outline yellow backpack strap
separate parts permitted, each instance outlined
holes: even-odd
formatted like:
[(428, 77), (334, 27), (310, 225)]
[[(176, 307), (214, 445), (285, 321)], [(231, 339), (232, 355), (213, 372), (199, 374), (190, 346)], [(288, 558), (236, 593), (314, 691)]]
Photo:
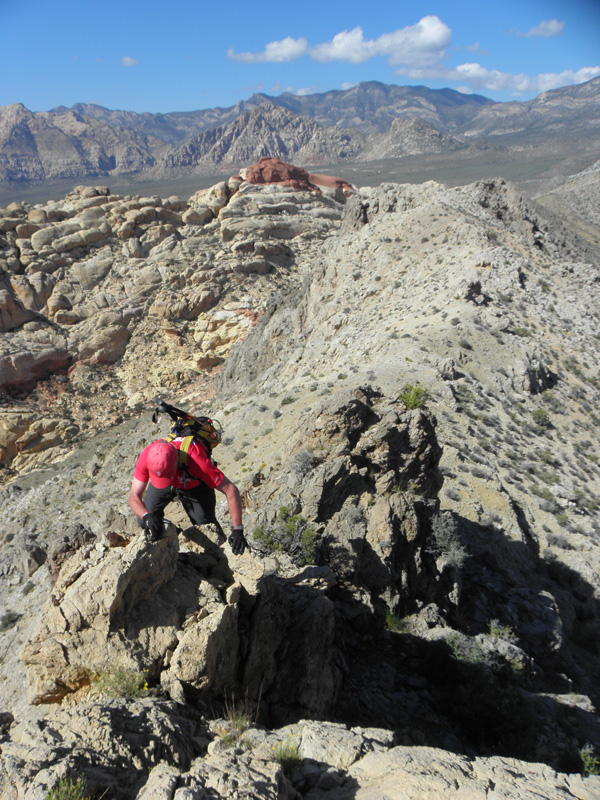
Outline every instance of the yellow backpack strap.
[[(178, 449), (178, 455), (179, 465), (183, 470), (187, 472), (188, 451), (195, 437), (191, 435), (183, 438), (180, 446)], [(163, 441), (170, 443), (179, 438), (179, 434), (176, 432), (172, 432), (164, 437)]]
[(179, 448), (179, 463), (182, 468), (187, 471), (187, 467), (188, 453), (190, 447), (195, 437), (191, 435), (183, 438), (183, 439)]

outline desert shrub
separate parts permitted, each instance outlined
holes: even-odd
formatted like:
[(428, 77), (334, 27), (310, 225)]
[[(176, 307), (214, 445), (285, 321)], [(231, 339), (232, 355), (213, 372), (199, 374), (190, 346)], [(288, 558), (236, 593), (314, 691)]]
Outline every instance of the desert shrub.
[(386, 613), (385, 624), (387, 629), (394, 632), (407, 632), (411, 630), (411, 623), (407, 618), (401, 617), (389, 609), (386, 609)]
[(542, 428), (550, 427), (551, 424), (547, 410), (543, 408), (538, 408), (533, 411), (532, 414), (535, 424)]
[(442, 558), (448, 565), (461, 569), (467, 557), (467, 552), (460, 542), (455, 520), (448, 514), (440, 513), (435, 514), (432, 520), (432, 530), (434, 541), (432, 551), (437, 557)]
[(15, 625), (22, 615), (14, 611), (8, 610), (10, 611), (5, 612), (0, 619), (0, 632), (6, 631), (15, 626)]
[(548, 534), (547, 539), (548, 544), (562, 549), (572, 549), (567, 537), (561, 534), (556, 534), (552, 532)]
[(111, 697), (128, 697), (132, 698), (144, 696), (148, 688), (146, 677), (146, 673), (128, 669), (124, 667), (115, 667), (108, 669), (99, 671), (90, 675), (90, 682), (93, 688), (101, 694)]
[(592, 745), (587, 744), (578, 752), (581, 760), (581, 772), (584, 777), (587, 777), (593, 775), (600, 775), (600, 760), (596, 755)]
[(59, 779), (57, 783), (48, 793), (45, 800), (85, 800), (88, 798), (86, 781), (82, 778), (75, 780), (69, 777)]
[(498, 619), (491, 619), (489, 626), (489, 635), (492, 640), (496, 641), (501, 640), (514, 644), (518, 643), (518, 638), (510, 626), (501, 624)]
[(474, 639), (457, 632), (453, 632), (446, 640), (452, 655), (456, 660), (470, 664), (478, 664), (485, 661), (485, 654), (478, 642)]
[(286, 507), (281, 507), (272, 525), (260, 525), (253, 533), (253, 540), (264, 553), (286, 552), (297, 565), (315, 564), (316, 552), (316, 533), (305, 518), (300, 515), (292, 515)]
[(321, 460), (306, 448), (304, 448), (296, 454), (296, 456), (290, 461), (290, 470), (301, 477), (307, 476), (317, 463)]
[(238, 737), (251, 726), (251, 717), (246, 705), (238, 706), (234, 703), (227, 706), (226, 714), (226, 718), (231, 727), (231, 732)]
[(225, 706), (225, 719), (227, 720), (229, 728), (228, 733), (223, 736), (220, 741), (224, 747), (232, 747), (238, 740), (242, 734), (252, 726), (252, 718), (247, 701), (236, 704), (234, 697), (231, 702), (226, 699)]
[(281, 766), (285, 774), (289, 777), (292, 773), (302, 762), (299, 752), (299, 743), (293, 740), (291, 734), (287, 733), (287, 739), (276, 743), (272, 748), (273, 757)]
[(461, 498), (460, 492), (452, 487), (445, 488), (445, 495), (450, 499), (454, 501), (459, 501)]
[(419, 408), (425, 404), (428, 398), (427, 390), (419, 384), (415, 385), (407, 384), (403, 389), (398, 399), (404, 404), (407, 409), (414, 409)]

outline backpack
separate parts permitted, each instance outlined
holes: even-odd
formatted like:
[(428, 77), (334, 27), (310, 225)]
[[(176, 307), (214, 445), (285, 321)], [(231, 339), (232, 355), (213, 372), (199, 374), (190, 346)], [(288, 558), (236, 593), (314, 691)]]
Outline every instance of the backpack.
[(152, 422), (157, 423), (159, 413), (167, 413), (173, 421), (170, 434), (163, 439), (168, 442), (172, 441), (176, 438), (183, 437), (179, 450), (179, 462), (184, 471), (188, 473), (187, 466), (188, 452), (192, 443), (200, 439), (207, 443), (210, 449), (209, 454), (222, 440), (222, 430), (219, 422), (208, 417), (196, 417), (161, 400), (153, 413)]

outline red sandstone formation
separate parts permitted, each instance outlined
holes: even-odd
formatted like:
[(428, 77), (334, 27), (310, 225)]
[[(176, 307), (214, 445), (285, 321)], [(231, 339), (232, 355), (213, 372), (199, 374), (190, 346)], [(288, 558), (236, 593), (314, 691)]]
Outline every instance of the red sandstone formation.
[(342, 179), (326, 175), (309, 173), (300, 167), (285, 163), (278, 159), (269, 157), (262, 157), (254, 164), (247, 168), (245, 179), (248, 183), (259, 184), (269, 184), (276, 183), (293, 188), (299, 191), (313, 191), (320, 192), (320, 186), (332, 189), (339, 189), (346, 194), (352, 193), (353, 189), (347, 182)]

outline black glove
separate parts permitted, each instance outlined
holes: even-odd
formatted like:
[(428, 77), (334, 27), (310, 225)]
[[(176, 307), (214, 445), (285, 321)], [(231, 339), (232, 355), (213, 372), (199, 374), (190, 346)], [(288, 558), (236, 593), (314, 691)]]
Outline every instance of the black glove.
[(164, 531), (163, 517), (157, 513), (149, 512), (143, 516), (142, 520), (148, 541), (155, 542), (161, 539)]
[(246, 538), (245, 540), (243, 526), (237, 528), (233, 528), (228, 540), (232, 550), (235, 555), (242, 555), (247, 545)]

